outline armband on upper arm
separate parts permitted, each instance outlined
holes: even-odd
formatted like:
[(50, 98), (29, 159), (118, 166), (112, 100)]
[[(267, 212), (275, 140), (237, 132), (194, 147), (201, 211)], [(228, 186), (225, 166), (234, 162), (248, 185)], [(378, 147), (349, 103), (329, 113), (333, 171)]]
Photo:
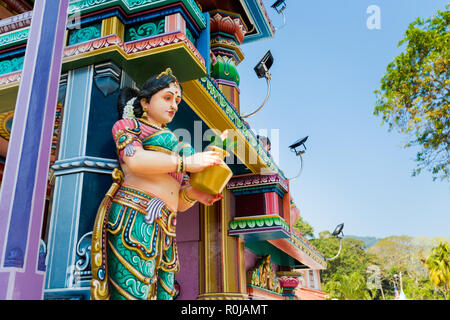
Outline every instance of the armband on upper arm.
[(133, 145), (133, 142), (138, 142), (138, 144), (141, 144), (140, 140), (134, 135), (129, 132), (127, 131), (129, 130), (118, 130), (115, 136), (116, 146), (119, 153), (123, 150), (126, 153), (124, 154), (130, 157), (134, 155), (135, 151), (136, 151)]
[(114, 125), (113, 129), (114, 139), (116, 146), (119, 158), (121, 158), (124, 154), (130, 157), (134, 155), (136, 151), (135, 146), (142, 146), (142, 141), (138, 138), (142, 131), (136, 121), (128, 120), (120, 120)]

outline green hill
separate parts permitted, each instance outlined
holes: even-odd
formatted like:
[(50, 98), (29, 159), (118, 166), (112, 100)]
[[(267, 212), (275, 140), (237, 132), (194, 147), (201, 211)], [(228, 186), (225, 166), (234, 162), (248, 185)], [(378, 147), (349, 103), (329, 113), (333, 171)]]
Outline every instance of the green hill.
[(366, 245), (366, 249), (370, 248), (371, 247), (377, 243), (381, 238), (372, 237), (364, 236), (360, 236), (346, 235), (348, 236), (344, 236), (344, 238), (351, 238), (363, 241)]

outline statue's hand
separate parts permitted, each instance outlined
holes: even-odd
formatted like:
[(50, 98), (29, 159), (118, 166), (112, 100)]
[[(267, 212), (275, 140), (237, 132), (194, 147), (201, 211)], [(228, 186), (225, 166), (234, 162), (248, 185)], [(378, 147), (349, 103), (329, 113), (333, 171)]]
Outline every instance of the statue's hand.
[(188, 193), (189, 197), (200, 202), (201, 203), (208, 206), (212, 205), (215, 202), (224, 198), (221, 194), (213, 195), (206, 193), (196, 189), (191, 186), (188, 191)]
[(196, 153), (188, 157), (186, 157), (186, 161), (185, 165), (186, 171), (192, 173), (201, 171), (207, 168), (212, 166), (221, 164), (222, 160), (219, 156), (219, 152), (209, 151), (205, 151), (207, 152)]

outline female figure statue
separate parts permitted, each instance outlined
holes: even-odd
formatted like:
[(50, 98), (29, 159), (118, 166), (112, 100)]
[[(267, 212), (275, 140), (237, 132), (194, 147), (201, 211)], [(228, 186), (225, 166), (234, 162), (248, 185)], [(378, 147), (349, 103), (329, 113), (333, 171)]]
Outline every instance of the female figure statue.
[(107, 299), (171, 299), (174, 295), (174, 273), (179, 271), (178, 255), (175, 234), (176, 218), (177, 212), (187, 210), (197, 201), (209, 206), (223, 197), (219, 195), (210, 195), (199, 191), (190, 186), (188, 173), (199, 172), (209, 167), (223, 163), (216, 152), (195, 153), (191, 145), (179, 143), (175, 135), (164, 126), (174, 118), (182, 97), (182, 88), (170, 69), (147, 80), (140, 91), (129, 88), (124, 89), (119, 93), (118, 104), (119, 120), (114, 125), (112, 131), (122, 172), (116, 168), (113, 174), (113, 183), (98, 210), (94, 228), (91, 249), (92, 265), (91, 298), (96, 300)]

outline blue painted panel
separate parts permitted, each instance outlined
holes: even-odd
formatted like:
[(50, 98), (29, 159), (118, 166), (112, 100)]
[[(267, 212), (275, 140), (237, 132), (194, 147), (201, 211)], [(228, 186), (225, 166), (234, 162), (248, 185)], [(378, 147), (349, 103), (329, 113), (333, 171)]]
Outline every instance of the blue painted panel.
[[(262, 230), (258, 228), (242, 231), (244, 230), (229, 231), (229, 236), (239, 236), (246, 241), (263, 241), (277, 239), (286, 238), (290, 238), (289, 233), (285, 231), (282, 227), (275, 227), (269, 230)], [(262, 229), (267, 229), (266, 227)]]
[(211, 65), (210, 56), (210, 17), (209, 13), (205, 13), (202, 15), (204, 15), (206, 23), (206, 28), (201, 32), (199, 37), (197, 40), (197, 49), (199, 52), (203, 57), (204, 58), (208, 77), (210, 74)]
[(64, 113), (64, 118), (62, 122), (61, 144), (58, 159), (62, 160), (65, 159), (85, 155), (87, 130), (88, 124), (88, 115), (91, 99), (91, 91), (93, 79), (93, 67), (89, 66), (70, 71), (68, 77), (66, 103)]
[(50, 289), (67, 287), (71, 272), (70, 268), (74, 263), (74, 251), (76, 246), (78, 229), (78, 223), (81, 199), (81, 186), (83, 182), (83, 174), (70, 174), (56, 177), (54, 193), (55, 194), (51, 216), (51, 221), (49, 233), (48, 254), (48, 261), (46, 277), (45, 288)]
[(89, 115), (89, 121), (87, 134), (86, 155), (96, 157), (111, 159), (117, 159), (115, 146), (112, 135), (112, 128), (114, 124), (118, 119), (117, 104), (118, 90), (111, 94), (105, 97), (101, 91), (94, 85), (92, 88), (90, 112)]
[(255, 22), (256, 27), (260, 34), (245, 36), (243, 44), (244, 44), (258, 40), (264, 39), (265, 38), (269, 38), (273, 36), (270, 26), (266, 21), (265, 17), (259, 6), (259, 1), (255, 0), (243, 0), (247, 6), (252, 17)]
[(113, 182), (111, 174), (84, 173), (82, 197), (82, 200), (80, 208), (80, 212), (78, 235), (78, 240), (85, 234), (93, 230), (94, 223), (98, 208), (106, 193)]
[(301, 263), (287, 254), (282, 251), (266, 241), (255, 241), (251, 242), (245, 242), (245, 248), (257, 255), (261, 257), (271, 253), (271, 261), (280, 266), (288, 266), (292, 267), (301, 265)]

